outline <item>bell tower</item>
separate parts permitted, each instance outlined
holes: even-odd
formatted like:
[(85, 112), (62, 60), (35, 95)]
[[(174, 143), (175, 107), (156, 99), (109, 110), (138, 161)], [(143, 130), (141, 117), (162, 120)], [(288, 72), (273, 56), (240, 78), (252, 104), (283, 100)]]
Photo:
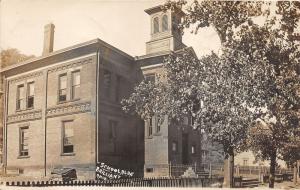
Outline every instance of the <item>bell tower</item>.
[(146, 42), (146, 54), (150, 54), (159, 52), (164, 51), (173, 51), (184, 48), (186, 46), (182, 42), (182, 37), (180, 32), (177, 27), (181, 19), (184, 14), (181, 9), (167, 10), (163, 10), (161, 6), (157, 6), (145, 10), (146, 13), (150, 15), (151, 31), (151, 40), (148, 42)]

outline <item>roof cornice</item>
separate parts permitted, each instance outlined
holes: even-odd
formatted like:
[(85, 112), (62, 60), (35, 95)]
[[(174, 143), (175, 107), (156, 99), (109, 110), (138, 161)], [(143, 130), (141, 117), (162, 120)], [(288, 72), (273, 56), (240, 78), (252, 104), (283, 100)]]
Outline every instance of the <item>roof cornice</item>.
[(104, 47), (116, 52), (124, 56), (130, 60), (134, 61), (134, 59), (133, 57), (117, 48), (116, 48), (109, 44), (98, 38), (82, 43), (78, 44), (65, 48), (49, 53), (49, 54), (33, 58), (21, 62), (4, 68), (0, 70), (0, 73), (4, 73), (20, 67), (23, 66), (30, 64), (30, 63), (39, 61), (46, 60), (50, 58), (58, 56), (64, 53), (68, 53), (78, 49), (94, 45), (99, 48)]

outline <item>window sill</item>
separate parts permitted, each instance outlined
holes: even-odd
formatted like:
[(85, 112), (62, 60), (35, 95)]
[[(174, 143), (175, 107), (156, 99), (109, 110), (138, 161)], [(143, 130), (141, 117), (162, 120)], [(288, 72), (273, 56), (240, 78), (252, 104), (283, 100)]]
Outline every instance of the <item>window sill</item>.
[(61, 156), (75, 156), (75, 153), (61, 153)]
[(58, 104), (63, 104), (73, 102), (78, 101), (81, 99), (79, 98), (70, 100), (62, 101), (58, 101), (57, 105)]
[(26, 111), (34, 110), (34, 107), (30, 107), (32, 108), (19, 109), (16, 110), (17, 113), (21, 112)]
[(149, 136), (147, 136), (147, 139), (152, 139), (153, 137), (153, 135)]
[(57, 104), (63, 104), (69, 102), (67, 101), (58, 101)]
[(17, 159), (25, 159), (30, 158), (30, 156), (18, 156)]

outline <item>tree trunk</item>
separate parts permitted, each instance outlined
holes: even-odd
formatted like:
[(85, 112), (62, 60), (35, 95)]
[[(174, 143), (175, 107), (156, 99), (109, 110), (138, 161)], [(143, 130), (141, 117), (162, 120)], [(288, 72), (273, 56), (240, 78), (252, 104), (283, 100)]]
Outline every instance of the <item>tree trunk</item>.
[(297, 169), (298, 171), (297, 164), (297, 160), (294, 164), (293, 171), (293, 181), (296, 186), (297, 182), (297, 172), (298, 174)]
[(270, 170), (269, 183), (269, 188), (274, 188), (275, 177), (276, 161), (276, 150), (271, 156)]
[(229, 148), (229, 150), (225, 157), (224, 164), (224, 178), (223, 187), (232, 188), (234, 187), (234, 153), (233, 148)]

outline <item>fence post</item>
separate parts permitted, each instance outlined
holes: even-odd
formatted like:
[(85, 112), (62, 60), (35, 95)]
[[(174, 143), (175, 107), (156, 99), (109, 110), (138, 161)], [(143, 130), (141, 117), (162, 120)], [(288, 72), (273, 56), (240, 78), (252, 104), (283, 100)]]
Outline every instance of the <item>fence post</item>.
[(194, 165), (194, 172), (197, 173), (197, 162), (195, 162)]
[(259, 166), (259, 173), (258, 171), (259, 175), (258, 178), (259, 176), (259, 182), (262, 183), (262, 181), (261, 177), (262, 179), (261, 174), (262, 176), (261, 166)]
[(212, 178), (212, 172), (211, 161), (209, 164), (209, 178)]
[(171, 177), (172, 172), (171, 171), (172, 167), (171, 169), (171, 163), (170, 161), (168, 165), (169, 169), (169, 177)]

